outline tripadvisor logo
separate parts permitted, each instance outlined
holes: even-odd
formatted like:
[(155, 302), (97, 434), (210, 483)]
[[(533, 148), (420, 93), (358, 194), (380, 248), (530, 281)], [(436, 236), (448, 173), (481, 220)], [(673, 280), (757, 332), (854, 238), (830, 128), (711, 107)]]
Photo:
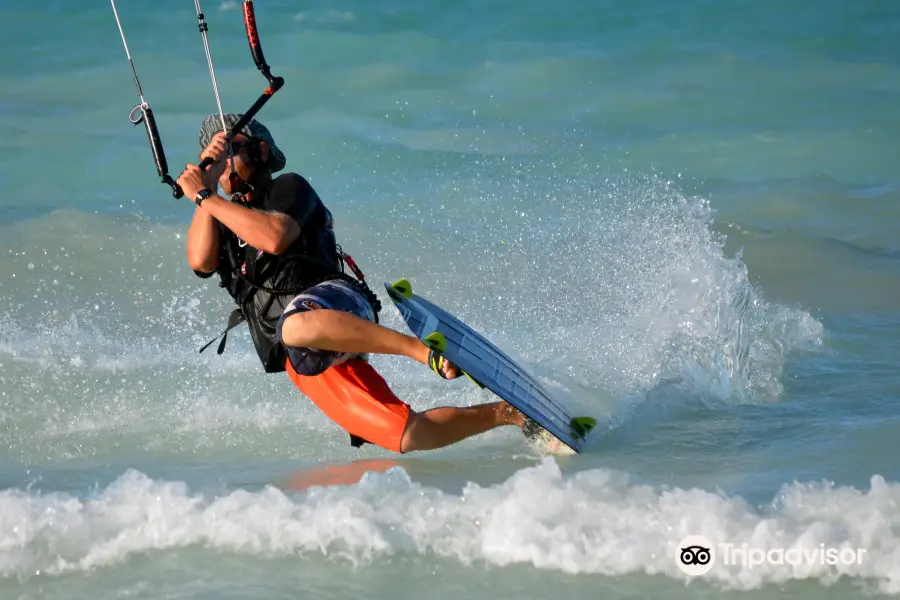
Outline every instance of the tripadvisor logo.
[(728, 566), (736, 565), (750, 569), (764, 565), (816, 566), (861, 565), (867, 549), (846, 547), (840, 548), (828, 547), (823, 544), (810, 548), (763, 548), (751, 546), (745, 543), (741, 544), (723, 543), (715, 545), (705, 537), (692, 535), (684, 538), (675, 547), (675, 563), (682, 572), (692, 577), (705, 575), (718, 563)]
[(709, 540), (701, 536), (687, 536), (675, 547), (676, 557), (676, 563), (682, 572), (693, 577), (704, 575), (710, 571), (715, 563), (715, 548)]

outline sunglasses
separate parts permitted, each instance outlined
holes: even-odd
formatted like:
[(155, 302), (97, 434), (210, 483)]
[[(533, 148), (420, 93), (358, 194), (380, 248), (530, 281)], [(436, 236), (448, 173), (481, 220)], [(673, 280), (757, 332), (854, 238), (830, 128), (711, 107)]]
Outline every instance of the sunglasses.
[(235, 141), (231, 143), (231, 147), (234, 154), (238, 154), (245, 148), (250, 148), (254, 145), (249, 141)]

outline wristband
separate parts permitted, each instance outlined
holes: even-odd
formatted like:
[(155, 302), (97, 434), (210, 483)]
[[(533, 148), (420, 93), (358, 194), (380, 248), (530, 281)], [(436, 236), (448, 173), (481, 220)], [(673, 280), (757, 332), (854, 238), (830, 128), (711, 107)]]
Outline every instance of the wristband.
[(212, 195), (212, 191), (209, 189), (201, 189), (197, 194), (194, 199), (195, 204), (199, 207), (201, 206), (203, 201), (208, 198)]

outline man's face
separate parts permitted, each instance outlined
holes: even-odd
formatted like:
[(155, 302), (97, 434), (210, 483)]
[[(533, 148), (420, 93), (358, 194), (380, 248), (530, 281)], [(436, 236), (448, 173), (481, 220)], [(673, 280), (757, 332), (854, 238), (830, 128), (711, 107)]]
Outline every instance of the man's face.
[[(239, 133), (231, 142), (232, 150), (234, 154), (234, 164), (235, 170), (240, 178), (245, 181), (249, 180), (255, 168), (262, 168), (261, 165), (255, 165), (252, 158), (253, 152), (259, 152), (264, 163), (268, 160), (269, 150), (267, 142), (263, 141), (252, 142), (248, 137)], [(230, 176), (232, 172), (231, 158), (226, 154), (226, 167), (219, 181), (222, 188), (228, 195), (233, 193)], [(259, 144), (257, 149), (251, 148), (251, 143)]]

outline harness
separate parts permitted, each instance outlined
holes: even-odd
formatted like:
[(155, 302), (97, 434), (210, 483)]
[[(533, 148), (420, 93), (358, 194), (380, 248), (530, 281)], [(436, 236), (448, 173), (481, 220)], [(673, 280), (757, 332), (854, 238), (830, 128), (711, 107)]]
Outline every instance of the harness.
[[(234, 234), (220, 225), (225, 241), (217, 272), (220, 277), (219, 286), (226, 289), (238, 306), (229, 315), (226, 329), (200, 349), (200, 354), (221, 338), (217, 351), (218, 355), (224, 354), (228, 332), (243, 322), (248, 322), (252, 340), (266, 373), (285, 372), (287, 356), (285, 349), (278, 338), (276, 327), (283, 311), (295, 296), (316, 285), (328, 281), (342, 281), (362, 294), (374, 309), (376, 324), (382, 305), (365, 281), (365, 276), (354, 260), (335, 242), (326, 250), (336, 258), (332, 263), (310, 255), (297, 247), (305, 247), (311, 237), (318, 235), (318, 239), (333, 240), (330, 216), (323, 204), (317, 210), (324, 210), (327, 217), (304, 227), (304, 233), (290, 250), (280, 255), (269, 255), (241, 242)], [(347, 275), (345, 267), (349, 267), (354, 276)]]

